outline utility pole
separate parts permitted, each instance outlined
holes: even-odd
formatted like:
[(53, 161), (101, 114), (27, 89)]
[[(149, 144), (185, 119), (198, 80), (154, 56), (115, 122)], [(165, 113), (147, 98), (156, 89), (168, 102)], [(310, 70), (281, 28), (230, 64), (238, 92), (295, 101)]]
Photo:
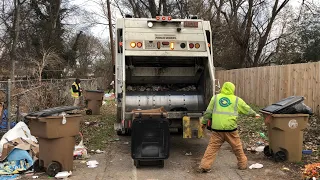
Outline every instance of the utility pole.
[[(112, 22), (111, 13), (110, 0), (106, 0), (107, 4), (108, 13), (109, 29), (109, 35), (111, 48), (112, 64), (112, 68), (114, 68), (115, 64), (115, 51), (114, 47), (115, 48), (113, 36)], [(115, 77), (113, 75), (113, 81), (115, 81)]]

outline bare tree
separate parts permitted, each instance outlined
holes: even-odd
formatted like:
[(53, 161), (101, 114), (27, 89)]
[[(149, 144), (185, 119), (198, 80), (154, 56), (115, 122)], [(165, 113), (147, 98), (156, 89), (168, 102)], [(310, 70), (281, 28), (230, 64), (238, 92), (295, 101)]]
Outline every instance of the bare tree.
[(41, 83), (42, 79), (42, 74), (44, 70), (47, 66), (55, 67), (60, 61), (61, 63), (61, 59), (59, 56), (55, 51), (54, 49), (50, 47), (51, 48), (46, 49), (43, 47), (42, 46), (41, 55), (43, 57), (39, 58), (30, 58), (30, 62), (35, 65), (36, 74), (38, 78), (39, 83)]

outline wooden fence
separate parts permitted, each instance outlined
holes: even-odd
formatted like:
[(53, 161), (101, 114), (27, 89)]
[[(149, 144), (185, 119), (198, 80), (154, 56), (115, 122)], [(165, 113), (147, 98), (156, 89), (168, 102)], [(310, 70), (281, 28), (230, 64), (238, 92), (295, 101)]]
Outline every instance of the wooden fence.
[(216, 71), (216, 77), (220, 82), (221, 86), (225, 82), (229, 81), (234, 83), (236, 86), (236, 94), (248, 103), (257, 105), (263, 107), (269, 105), (287, 97), (295, 95), (298, 96), (303, 96), (307, 99), (303, 102), (314, 110), (312, 111), (320, 116), (320, 61), (315, 63), (297, 64), (291, 65), (273, 66), (253, 68), (241, 69), (222, 71)]

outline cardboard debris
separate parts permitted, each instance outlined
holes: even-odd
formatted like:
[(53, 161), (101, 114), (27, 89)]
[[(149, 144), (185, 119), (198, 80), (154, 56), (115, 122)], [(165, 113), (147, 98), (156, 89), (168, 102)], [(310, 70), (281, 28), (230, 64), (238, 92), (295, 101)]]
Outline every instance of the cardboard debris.
[(36, 143), (30, 140), (25, 140), (21, 138), (18, 138), (14, 140), (8, 142), (3, 145), (3, 148), (1, 156), (0, 161), (4, 161), (10, 153), (12, 150), (16, 149), (20, 149), (28, 151), (30, 151), (31, 149), (32, 157), (39, 157), (39, 145)]

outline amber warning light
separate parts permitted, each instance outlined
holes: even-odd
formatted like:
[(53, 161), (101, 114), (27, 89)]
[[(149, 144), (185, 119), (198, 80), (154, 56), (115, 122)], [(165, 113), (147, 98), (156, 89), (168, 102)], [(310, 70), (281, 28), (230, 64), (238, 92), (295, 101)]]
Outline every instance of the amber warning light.
[(170, 44), (170, 49), (173, 50), (174, 50), (174, 43), (172, 41)]

